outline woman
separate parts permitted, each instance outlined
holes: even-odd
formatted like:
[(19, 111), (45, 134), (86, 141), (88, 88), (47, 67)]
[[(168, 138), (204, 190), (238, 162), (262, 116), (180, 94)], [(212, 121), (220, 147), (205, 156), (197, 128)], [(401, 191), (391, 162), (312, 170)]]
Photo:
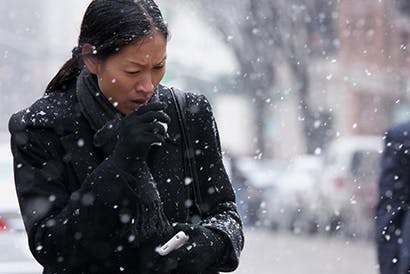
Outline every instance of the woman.
[[(223, 166), (218, 134), (210, 106), (204, 96), (185, 92), (187, 129), (193, 141), (201, 205), (197, 208), (192, 192), (192, 180), (185, 177), (183, 148), (175, 104), (170, 89), (159, 84), (165, 72), (166, 50), (168, 31), (160, 11), (152, 0), (93, 0), (84, 15), (78, 45), (73, 51), (73, 57), (64, 65), (47, 87), (45, 96), (37, 101), (32, 106), (13, 115), (10, 120), (11, 144), (15, 162), (14, 166), (16, 187), (31, 251), (40, 264), (44, 266), (44, 273), (212, 273), (235, 270), (243, 244), (242, 224), (236, 210), (232, 188)], [(165, 256), (161, 256), (154, 250), (182, 229), (190, 237), (187, 243)]]

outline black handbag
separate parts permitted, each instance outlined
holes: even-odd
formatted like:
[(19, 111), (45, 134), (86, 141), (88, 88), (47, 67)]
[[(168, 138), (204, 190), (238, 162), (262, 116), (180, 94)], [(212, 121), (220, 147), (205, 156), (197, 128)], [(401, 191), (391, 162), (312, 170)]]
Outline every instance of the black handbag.
[[(202, 203), (202, 199), (200, 191), (195, 154), (192, 138), (188, 129), (186, 119), (186, 113), (187, 109), (186, 104), (186, 97), (184, 92), (171, 88), (171, 93), (174, 101), (179, 125), (181, 134), (183, 161), (185, 181), (187, 199), (189, 199), (193, 202), (191, 207), (186, 206), (186, 222), (192, 222), (191, 218), (195, 215), (195, 209), (198, 215), (199, 213), (199, 219), (202, 215), (201, 208)], [(191, 208), (194, 207), (194, 210)]]

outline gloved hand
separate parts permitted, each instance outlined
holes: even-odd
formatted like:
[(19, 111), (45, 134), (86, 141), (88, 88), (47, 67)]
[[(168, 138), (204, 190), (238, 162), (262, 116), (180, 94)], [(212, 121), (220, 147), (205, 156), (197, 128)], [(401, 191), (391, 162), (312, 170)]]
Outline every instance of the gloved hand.
[(225, 251), (225, 243), (222, 237), (215, 231), (206, 227), (196, 224), (186, 224), (180, 223), (174, 226), (174, 231), (176, 233), (182, 230), (189, 236), (189, 240), (184, 245), (161, 258), (162, 263), (158, 264), (163, 266), (162, 270), (165, 272), (175, 269), (182, 272), (195, 273), (202, 272), (217, 262), (223, 255)]
[(170, 121), (170, 117), (163, 111), (166, 105), (161, 102), (154, 102), (140, 107), (139, 109), (126, 116), (121, 122), (118, 139), (111, 157), (117, 165), (126, 170), (134, 171), (139, 162), (145, 161), (149, 150), (153, 143), (163, 143), (166, 132), (165, 127), (159, 123), (164, 123), (168, 124)]

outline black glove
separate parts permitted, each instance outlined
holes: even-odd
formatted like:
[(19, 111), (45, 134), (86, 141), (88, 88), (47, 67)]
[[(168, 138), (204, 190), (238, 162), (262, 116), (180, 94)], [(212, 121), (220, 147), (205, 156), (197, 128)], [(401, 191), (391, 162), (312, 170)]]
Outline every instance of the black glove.
[(154, 102), (140, 107), (140, 108), (127, 116), (121, 121), (121, 125), (119, 131), (119, 137), (113, 152), (112, 157), (117, 165), (126, 170), (134, 171), (138, 165), (138, 162), (142, 162), (145, 161), (149, 150), (152, 144), (157, 143), (163, 143), (166, 132), (164, 127), (160, 123), (170, 123), (170, 117), (163, 111), (165, 108), (165, 104), (161, 102)]
[(224, 255), (225, 249), (225, 243), (221, 235), (220, 235), (215, 231), (206, 227), (196, 224), (177, 224), (174, 228), (175, 233), (176, 233), (182, 230), (189, 236), (189, 241), (166, 256), (162, 257), (160, 265), (162, 265), (162, 270), (165, 272), (175, 269), (182, 272), (195, 273), (201, 272), (212, 266)]

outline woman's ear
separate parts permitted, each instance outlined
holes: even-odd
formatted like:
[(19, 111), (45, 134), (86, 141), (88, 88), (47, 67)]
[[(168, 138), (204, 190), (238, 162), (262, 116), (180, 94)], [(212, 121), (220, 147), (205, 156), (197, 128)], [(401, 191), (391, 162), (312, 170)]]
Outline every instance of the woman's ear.
[(92, 54), (93, 50), (94, 50), (92, 45), (87, 43), (85, 43), (82, 48), (82, 55), (83, 61), (87, 68), (89, 72), (93, 74), (97, 74), (98, 70), (98, 62), (97, 57)]

